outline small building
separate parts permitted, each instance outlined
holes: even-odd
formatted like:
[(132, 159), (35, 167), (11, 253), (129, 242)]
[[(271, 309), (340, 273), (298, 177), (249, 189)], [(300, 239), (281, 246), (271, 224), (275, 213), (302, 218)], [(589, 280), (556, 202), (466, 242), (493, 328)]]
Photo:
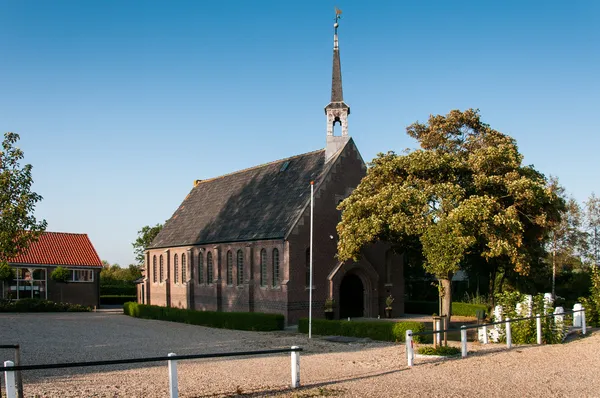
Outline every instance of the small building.
[[(16, 270), (16, 278), (9, 284), (6, 296), (12, 299), (35, 298), (60, 302), (62, 289), (62, 301), (74, 304), (79, 304), (89, 306), (98, 306), (100, 293), (99, 284), (102, 263), (87, 234), (44, 232), (36, 242), (32, 243), (24, 254), (12, 259), (7, 263)], [(71, 271), (71, 278), (69, 282), (62, 285), (51, 280), (50, 275), (57, 266), (62, 266)]]
[[(403, 254), (393, 253), (387, 245), (380, 243), (365, 247), (357, 261), (340, 262), (336, 257), (338, 236), (336, 230), (341, 214), (337, 207), (358, 185), (368, 170), (348, 131), (350, 108), (343, 100), (341, 67), (336, 21), (334, 37), (331, 101), (325, 108), (326, 123), (325, 148), (279, 160), (207, 180), (196, 180), (190, 192), (146, 251), (144, 282), (138, 285), (138, 301), (147, 304), (216, 311), (266, 312), (283, 314), (288, 324), (297, 323), (299, 318), (308, 316), (309, 293), (312, 289), (313, 317), (324, 318), (324, 301), (333, 298), (335, 318), (385, 316), (385, 300), (390, 294), (395, 298), (392, 315), (399, 316), (404, 312)], [(313, 280), (311, 286), (309, 268), (310, 264), (311, 184), (314, 188)], [(341, 134), (334, 134), (334, 125), (340, 125)]]

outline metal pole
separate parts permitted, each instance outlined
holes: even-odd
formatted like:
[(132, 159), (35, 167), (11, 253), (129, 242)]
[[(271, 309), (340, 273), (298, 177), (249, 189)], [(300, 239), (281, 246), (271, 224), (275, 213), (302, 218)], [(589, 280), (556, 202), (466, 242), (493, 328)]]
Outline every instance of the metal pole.
[(510, 318), (507, 317), (506, 320), (506, 338), (507, 348), (512, 348), (512, 342), (511, 327)]
[[(170, 398), (178, 398), (178, 382), (177, 365), (177, 361), (173, 360), (168, 360), (169, 382), (169, 386)], [(176, 356), (176, 353), (169, 353), (168, 355), (169, 357)]]
[(583, 307), (582, 306), (581, 313), (581, 320), (582, 334), (585, 335), (586, 333), (586, 324), (585, 311)]
[(463, 358), (467, 357), (467, 333), (466, 326), (462, 325), (464, 326), (461, 326), (461, 355)]
[[(300, 387), (300, 353), (296, 351), (291, 351), (291, 388), (296, 388)], [(292, 346), (291, 349), (298, 349), (298, 346)]]
[(537, 338), (537, 344), (540, 345), (542, 344), (542, 327), (540, 314), (536, 314), (536, 320)]
[[(16, 380), (18, 395), (19, 398), (23, 398), (24, 397), (23, 386), (22, 375), (21, 371), (17, 371), (16, 374)], [(20, 357), (20, 345), (17, 344), (15, 347), (15, 365), (18, 366), (21, 364)]]
[[(15, 371), (5, 371), (5, 389), (7, 398), (17, 398), (16, 384), (15, 379)], [(14, 361), (5, 361), (3, 366), (7, 367), (14, 366)]]
[(412, 367), (413, 366), (414, 358), (413, 341), (412, 334), (412, 330), (407, 330), (405, 334), (405, 341), (407, 357), (407, 361), (408, 367)]
[(310, 204), (311, 202), (310, 213), (310, 232), (309, 255), (310, 257), (309, 262), (310, 266), (309, 273), (310, 274), (309, 279), (309, 323), (308, 338), (311, 339), (312, 337), (312, 298), (313, 276), (313, 228), (314, 206), (314, 181), (311, 181), (311, 197)]

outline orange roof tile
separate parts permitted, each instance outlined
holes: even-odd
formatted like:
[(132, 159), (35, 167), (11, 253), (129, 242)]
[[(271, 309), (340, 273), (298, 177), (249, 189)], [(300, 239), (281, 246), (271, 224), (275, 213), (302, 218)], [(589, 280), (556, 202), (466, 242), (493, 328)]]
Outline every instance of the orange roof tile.
[(40, 237), (38, 241), (31, 244), (28, 249), (27, 252), (9, 261), (12, 264), (30, 264), (51, 265), (82, 266), (101, 267), (102, 263), (87, 234), (44, 232)]

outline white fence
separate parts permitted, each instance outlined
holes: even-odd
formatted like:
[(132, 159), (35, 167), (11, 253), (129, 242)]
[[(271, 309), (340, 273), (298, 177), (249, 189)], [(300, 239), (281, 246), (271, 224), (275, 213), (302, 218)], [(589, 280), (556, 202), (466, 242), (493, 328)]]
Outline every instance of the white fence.
[(573, 314), (573, 327), (581, 330), (584, 335), (587, 333), (585, 310), (581, 304), (575, 304), (573, 310), (565, 312), (559, 307), (561, 311), (552, 313), (547, 315), (541, 314), (537, 314), (533, 316), (513, 319), (507, 318), (502, 321), (489, 323), (481, 325), (463, 326), (459, 329), (449, 329), (415, 333), (411, 330), (406, 330), (406, 345), (407, 363), (409, 367), (413, 366), (415, 357), (413, 336), (434, 335), (451, 331), (460, 331), (461, 337), (461, 357), (467, 357), (467, 329), (476, 328), (483, 331), (483, 343), (488, 345), (488, 327), (504, 324), (505, 328), (506, 344), (507, 348), (512, 348), (512, 336), (511, 323), (525, 320), (536, 319), (537, 344), (542, 344), (542, 330), (541, 321), (542, 317), (554, 317), (557, 324), (564, 324), (564, 315), (571, 313)]

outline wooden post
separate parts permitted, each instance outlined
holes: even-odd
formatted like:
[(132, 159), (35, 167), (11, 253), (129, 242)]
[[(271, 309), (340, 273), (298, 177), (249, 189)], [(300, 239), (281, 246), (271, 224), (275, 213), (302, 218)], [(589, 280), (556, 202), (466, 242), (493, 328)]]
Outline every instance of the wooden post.
[[(16, 372), (16, 383), (17, 387), (18, 395), (19, 398), (24, 398), (22, 375), (22, 374), (20, 370)], [(17, 344), (15, 347), (15, 366), (19, 366), (21, 364), (20, 357), (20, 345)]]

